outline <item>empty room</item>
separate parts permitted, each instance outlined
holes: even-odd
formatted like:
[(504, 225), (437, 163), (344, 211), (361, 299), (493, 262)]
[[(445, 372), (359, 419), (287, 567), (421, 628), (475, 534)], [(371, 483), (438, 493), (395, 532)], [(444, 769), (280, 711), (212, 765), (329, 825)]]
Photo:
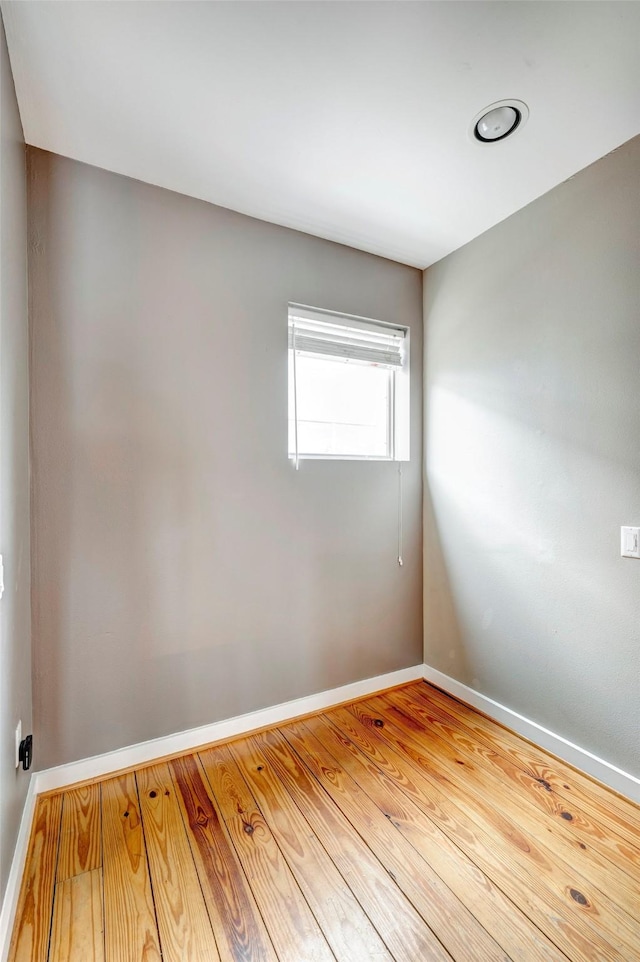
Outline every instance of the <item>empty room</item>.
[(640, 962), (640, 3), (593, 0), (0, 0), (0, 962)]

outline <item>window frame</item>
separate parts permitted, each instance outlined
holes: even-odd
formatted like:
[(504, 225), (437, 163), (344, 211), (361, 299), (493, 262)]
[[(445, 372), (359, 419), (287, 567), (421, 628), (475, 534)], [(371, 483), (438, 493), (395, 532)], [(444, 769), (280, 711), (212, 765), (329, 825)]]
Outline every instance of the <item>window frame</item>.
[[(401, 366), (388, 368), (390, 381), (389, 392), (387, 433), (389, 455), (332, 454), (328, 453), (304, 453), (288, 450), (288, 459), (295, 462), (304, 460), (401, 462), (410, 460), (410, 329), (406, 326), (365, 317), (311, 307), (289, 301), (287, 333), (295, 320), (315, 322), (376, 333), (395, 332), (402, 334), (402, 345), (403, 361)], [(292, 388), (289, 360), (294, 350), (288, 343), (288, 388), (287, 397), (289, 406)], [(289, 449), (289, 417), (287, 417), (287, 449)]]

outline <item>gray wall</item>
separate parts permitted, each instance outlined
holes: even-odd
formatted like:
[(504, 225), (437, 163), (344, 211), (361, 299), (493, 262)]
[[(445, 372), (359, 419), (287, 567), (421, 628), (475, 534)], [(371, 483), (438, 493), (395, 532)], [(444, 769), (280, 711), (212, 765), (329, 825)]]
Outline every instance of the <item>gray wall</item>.
[(427, 488), (425, 502), (425, 661), (630, 772), (640, 776), (640, 562), (620, 558), (620, 524), (640, 524), (640, 144), (638, 137), (425, 272)]
[[(32, 149), (29, 154), (34, 573), (34, 706), (40, 768), (206, 723), (422, 661), (421, 451), (422, 275), (419, 271)], [(397, 467), (391, 463), (304, 462), (297, 474), (287, 458), (287, 300), (409, 324), (412, 338), (412, 460), (405, 470), (405, 566), (397, 567)]]
[(29, 540), (29, 455), (27, 270), (25, 150), (2, 23), (0, 19), (0, 518), (0, 551), (4, 559), (5, 589), (0, 608), (0, 899), (4, 892), (30, 776), (14, 768), (15, 730), (18, 719), (22, 719), (24, 735), (31, 731), (30, 561)]

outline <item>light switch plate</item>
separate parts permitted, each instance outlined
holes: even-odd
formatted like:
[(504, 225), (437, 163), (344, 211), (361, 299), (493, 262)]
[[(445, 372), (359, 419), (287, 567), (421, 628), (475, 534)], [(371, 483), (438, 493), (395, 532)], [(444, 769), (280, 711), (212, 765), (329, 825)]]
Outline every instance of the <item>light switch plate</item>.
[(640, 559), (640, 527), (624, 526), (621, 529), (621, 553), (622, 557), (633, 558)]

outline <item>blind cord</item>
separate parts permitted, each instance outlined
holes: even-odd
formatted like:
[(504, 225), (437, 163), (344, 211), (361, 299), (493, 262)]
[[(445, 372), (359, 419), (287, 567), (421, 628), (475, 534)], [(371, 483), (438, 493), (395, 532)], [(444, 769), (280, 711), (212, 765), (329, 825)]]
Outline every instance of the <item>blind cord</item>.
[(294, 461), (295, 471), (299, 470), (299, 456), (298, 433), (298, 406), (297, 383), (296, 348), (296, 327), (295, 322), (292, 325), (292, 341), (293, 363), (293, 384), (294, 406)]
[(403, 567), (403, 497), (402, 474), (402, 462), (398, 462), (398, 554), (397, 561), (399, 566)]

